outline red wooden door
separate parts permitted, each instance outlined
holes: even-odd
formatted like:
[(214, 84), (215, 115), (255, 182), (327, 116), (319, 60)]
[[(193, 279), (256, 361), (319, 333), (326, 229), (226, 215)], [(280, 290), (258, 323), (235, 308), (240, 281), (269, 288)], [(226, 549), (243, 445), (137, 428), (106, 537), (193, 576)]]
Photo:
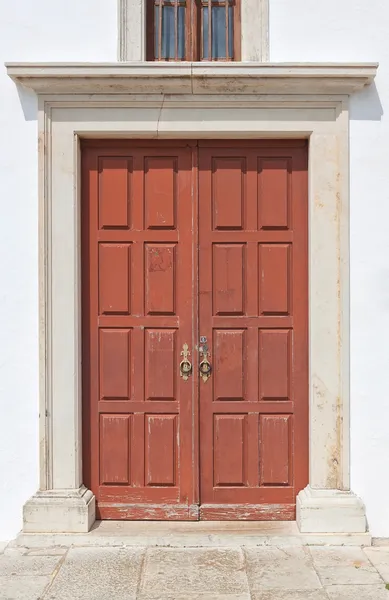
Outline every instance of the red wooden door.
[(193, 377), (186, 380), (180, 376), (179, 366), (184, 343), (193, 351), (193, 308), (194, 296), (192, 287), (193, 241), (193, 191), (192, 146), (183, 143), (167, 144), (131, 143), (86, 144), (83, 150), (83, 322), (84, 472), (85, 482), (96, 495), (98, 517), (104, 519), (197, 519), (198, 502), (195, 496), (193, 458), (193, 405), (197, 380)]
[[(308, 483), (307, 149), (305, 142), (129, 142), (87, 142), (83, 149), (82, 241), (83, 329), (84, 482), (96, 494), (98, 515), (102, 519), (294, 519), (296, 494)], [(187, 379), (180, 375), (180, 364), (185, 343), (194, 369)], [(209, 378), (200, 378), (199, 361), (205, 370), (212, 366)]]
[(201, 499), (200, 516), (204, 519), (294, 519), (296, 495), (308, 482), (307, 321), (307, 155), (305, 143), (204, 143), (199, 148), (199, 335), (206, 338), (213, 370), (207, 382), (200, 381), (200, 473)]

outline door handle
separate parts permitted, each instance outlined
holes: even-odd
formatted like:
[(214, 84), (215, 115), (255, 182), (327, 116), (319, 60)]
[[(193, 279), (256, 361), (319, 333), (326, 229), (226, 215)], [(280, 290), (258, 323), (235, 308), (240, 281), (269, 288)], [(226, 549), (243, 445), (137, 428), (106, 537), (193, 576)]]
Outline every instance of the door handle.
[(192, 365), (189, 359), (190, 353), (188, 349), (188, 346), (185, 342), (183, 345), (183, 349), (180, 354), (183, 358), (183, 360), (181, 361), (179, 366), (180, 370), (180, 376), (184, 379), (182, 380), (187, 381), (192, 372)]
[(208, 347), (205, 342), (199, 348), (200, 357), (203, 359), (199, 363), (199, 369), (200, 375), (204, 383), (208, 380), (211, 375), (212, 370), (212, 366), (208, 359), (210, 357), (210, 353), (208, 351)]

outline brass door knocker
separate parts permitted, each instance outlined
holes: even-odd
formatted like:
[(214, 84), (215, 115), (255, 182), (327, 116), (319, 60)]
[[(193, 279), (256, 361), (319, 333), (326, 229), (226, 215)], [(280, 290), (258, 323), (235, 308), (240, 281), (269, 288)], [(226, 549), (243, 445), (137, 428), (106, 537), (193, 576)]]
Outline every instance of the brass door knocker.
[[(208, 359), (210, 357), (210, 353), (208, 351), (208, 346), (204, 342), (199, 349), (200, 356), (202, 356), (202, 359), (199, 364), (199, 369), (200, 375), (204, 383), (208, 380), (211, 375), (212, 370), (212, 366)], [(203, 339), (205, 338), (200, 338)]]
[(188, 349), (188, 346), (185, 342), (183, 345), (183, 349), (180, 354), (183, 356), (183, 360), (180, 363), (180, 376), (184, 379), (182, 380), (187, 381), (192, 372), (192, 365), (190, 361), (189, 360), (190, 353)]

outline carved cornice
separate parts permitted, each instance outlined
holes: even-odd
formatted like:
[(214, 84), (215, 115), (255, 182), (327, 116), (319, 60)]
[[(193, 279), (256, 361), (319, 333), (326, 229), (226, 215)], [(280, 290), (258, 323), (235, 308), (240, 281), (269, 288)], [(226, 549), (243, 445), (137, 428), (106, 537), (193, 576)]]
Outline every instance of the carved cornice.
[(373, 81), (378, 67), (378, 63), (298, 63), (294, 64), (282, 63), (237, 63), (233, 64), (195, 63), (10, 63), (6, 64), (8, 75), (17, 83), (32, 89), (38, 94), (159, 94), (253, 94), (288, 95), (292, 94), (307, 95), (348, 95), (361, 89)]

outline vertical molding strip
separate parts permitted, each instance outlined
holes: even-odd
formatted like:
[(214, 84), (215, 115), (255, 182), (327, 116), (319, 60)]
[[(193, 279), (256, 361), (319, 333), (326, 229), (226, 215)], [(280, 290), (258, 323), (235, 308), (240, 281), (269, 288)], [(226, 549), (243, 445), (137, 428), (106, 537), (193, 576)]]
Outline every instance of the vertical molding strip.
[(138, 62), (146, 60), (145, 44), (146, 32), (146, 24), (145, 17), (146, 13), (145, 0), (118, 0), (118, 58), (119, 62)]
[(269, 0), (241, 0), (241, 45), (242, 51), (241, 56), (243, 62), (267, 62), (269, 59)]
[(261, 54), (258, 60), (262, 62), (269, 62), (269, 0), (259, 0), (261, 8), (261, 20), (260, 24), (261, 36)]
[(127, 47), (127, 37), (128, 39), (127, 23), (128, 11), (127, 0), (118, 0), (118, 61), (123, 62), (127, 61), (128, 52)]

